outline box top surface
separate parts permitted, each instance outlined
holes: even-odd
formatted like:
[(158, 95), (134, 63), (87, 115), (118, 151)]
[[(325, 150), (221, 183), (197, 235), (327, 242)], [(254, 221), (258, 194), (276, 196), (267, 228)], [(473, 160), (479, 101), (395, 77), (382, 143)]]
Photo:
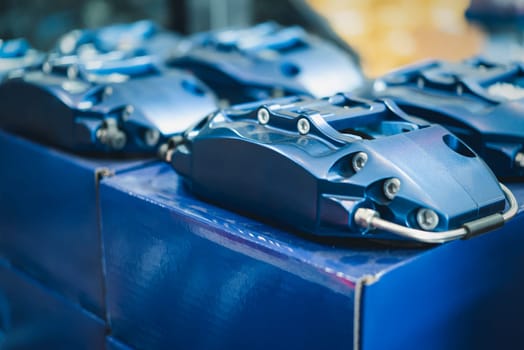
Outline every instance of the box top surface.
[[(127, 159), (123, 158), (115, 158), (88, 156), (71, 153), (51, 147), (44, 146), (35, 142), (16, 135), (10, 134), (0, 129), (0, 139), (7, 140), (12, 144), (16, 144), (18, 149), (23, 149), (43, 155), (69, 162), (86, 169), (95, 172), (101, 169), (107, 169), (111, 172), (116, 173), (136, 168), (144, 165), (152, 161), (152, 157), (134, 158)], [(12, 152), (14, 157), (20, 157), (21, 155), (16, 152)]]
[(416, 257), (425, 252), (434, 250), (437, 246), (409, 247), (396, 247), (366, 240), (344, 239), (315, 239), (311, 236), (304, 236), (271, 226), (205, 202), (193, 196), (185, 187), (180, 178), (167, 164), (157, 163), (153, 165), (104, 179), (101, 185), (111, 187), (165, 208), (170, 211), (178, 212), (204, 225), (213, 227), (216, 235), (217, 230), (224, 240), (221, 244), (228, 240), (238, 243), (246, 249), (254, 251), (264, 251), (270, 256), (286, 256), (286, 263), (291, 267), (293, 261), (305, 264), (315, 270), (322, 270), (328, 275), (333, 275), (353, 284), (365, 276), (381, 274)]

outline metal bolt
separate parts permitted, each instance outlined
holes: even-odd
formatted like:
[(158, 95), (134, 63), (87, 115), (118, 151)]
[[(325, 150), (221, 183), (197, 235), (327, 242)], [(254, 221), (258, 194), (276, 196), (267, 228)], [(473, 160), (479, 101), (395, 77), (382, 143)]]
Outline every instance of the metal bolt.
[(432, 210), (427, 208), (423, 208), (418, 210), (416, 217), (417, 222), (419, 226), (423, 229), (428, 231), (432, 230), (436, 228), (439, 222), (439, 218), (437, 214)]
[(68, 66), (67, 73), (67, 77), (70, 79), (76, 79), (78, 75), (78, 67), (74, 65), (73, 65), (69, 67)]
[(458, 84), (456, 90), (456, 92), (459, 96), (463, 94), (463, 86), (460, 84)]
[(125, 133), (119, 130), (118, 131), (112, 134), (109, 140), (109, 143), (111, 147), (117, 150), (123, 149), (125, 147), (127, 140)]
[(257, 118), (260, 124), (264, 125), (268, 123), (270, 118), (270, 116), (269, 112), (266, 108), (262, 108), (258, 110), (257, 114)]
[(278, 98), (286, 96), (284, 90), (280, 87), (275, 87), (272, 91), (271, 97), (274, 98)]
[(47, 74), (51, 73), (52, 69), (52, 64), (48, 61), (47, 61), (43, 64), (42, 69), (42, 71)]
[(390, 178), (385, 181), (383, 187), (384, 194), (388, 199), (393, 200), (396, 195), (400, 189), (401, 183), (401, 181), (397, 178)]
[[(381, 92), (385, 90), (386, 90), (387, 86), (385, 81), (383, 80), (376, 80), (373, 85), (373, 90), (376, 92)], [(343, 106), (346, 107), (348, 106)]]
[(299, 119), (297, 124), (297, 128), (300, 134), (304, 135), (308, 133), (310, 130), (310, 125), (309, 121), (305, 118), (300, 118), (302, 119)]
[(118, 124), (116, 119), (112, 118), (108, 118), (104, 120), (103, 124), (106, 129), (111, 130), (112, 130), (118, 127)]
[(106, 137), (107, 136), (107, 132), (105, 128), (99, 128), (96, 132), (96, 136), (99, 141), (104, 144), (107, 142)]
[(515, 164), (519, 167), (524, 168), (524, 153), (518, 152), (515, 158)]
[(163, 143), (158, 149), (158, 157), (168, 162), (172, 161), (171, 160), (172, 151), (171, 153), (167, 143)]
[(107, 86), (107, 88), (106, 86), (103, 93), (105, 97), (111, 96), (113, 93), (113, 88), (111, 86)]
[(127, 138), (125, 133), (119, 129), (116, 119), (106, 119), (102, 127), (97, 130), (96, 135), (100, 142), (109, 146), (114, 149), (119, 150), (124, 148), (127, 142)]
[(174, 149), (178, 146), (185, 142), (185, 138), (181, 135), (174, 135), (176, 136), (172, 136), (167, 142), (168, 146), (170, 149)]
[(419, 77), (417, 80), (417, 87), (421, 89), (424, 88), (425, 83), (423, 79), (424, 78)]
[(147, 145), (151, 147), (155, 146), (158, 142), (160, 138), (160, 134), (158, 130), (154, 129), (149, 129), (145, 131), (144, 136), (144, 140), (146, 144)]
[(124, 109), (122, 113), (122, 118), (124, 121), (129, 119), (129, 118), (134, 111), (134, 107), (131, 105), (127, 105)]
[(362, 152), (358, 152), (352, 159), (352, 165), (353, 169), (357, 172), (363, 169), (366, 164), (368, 159), (368, 155), (366, 153)]

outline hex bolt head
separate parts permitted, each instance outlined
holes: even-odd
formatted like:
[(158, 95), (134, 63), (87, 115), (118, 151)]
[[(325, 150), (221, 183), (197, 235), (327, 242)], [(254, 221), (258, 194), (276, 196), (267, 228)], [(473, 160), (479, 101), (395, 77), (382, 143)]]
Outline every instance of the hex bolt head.
[(352, 166), (355, 172), (358, 172), (364, 168), (368, 160), (368, 155), (364, 152), (357, 152), (352, 159)]
[(456, 91), (457, 95), (461, 96), (463, 93), (463, 86), (460, 84), (458, 84), (456, 88)]
[(116, 120), (112, 118), (107, 118), (103, 123), (101, 127), (96, 131), (96, 136), (101, 143), (107, 145), (112, 148), (116, 150), (120, 150), (124, 148), (127, 142), (127, 136), (122, 130), (118, 129), (118, 124)]
[(51, 62), (47, 61), (42, 65), (42, 71), (47, 74), (51, 73), (51, 72), (53, 68)]
[(519, 152), (515, 157), (515, 162), (516, 166), (523, 168), (524, 168), (524, 153)]
[(109, 140), (109, 144), (113, 149), (120, 150), (124, 148), (126, 144), (127, 140), (126, 134), (119, 130), (111, 134), (111, 136)]
[(297, 124), (297, 128), (298, 132), (302, 135), (306, 135), (310, 130), (310, 125), (309, 121), (306, 118), (302, 118), (298, 120)]
[(269, 111), (265, 108), (262, 108), (258, 110), (257, 115), (258, 122), (263, 125), (265, 125), (269, 122), (270, 116), (270, 115)]
[(71, 65), (73, 66), (68, 67), (67, 72), (67, 77), (70, 79), (76, 79), (78, 76), (78, 72), (79, 74), (78, 67), (75, 65)]
[(134, 107), (131, 105), (127, 105), (122, 112), (122, 118), (124, 121), (128, 120), (131, 115), (134, 111)]
[(106, 86), (103, 93), (104, 97), (107, 97), (112, 95), (113, 93), (113, 88), (110, 86)]
[(275, 87), (271, 92), (271, 97), (274, 98), (280, 98), (285, 96), (285, 94), (284, 90), (280, 87)]
[(393, 200), (400, 189), (401, 185), (401, 181), (397, 178), (390, 178), (385, 181), (383, 186), (383, 190), (384, 194), (389, 200)]
[(104, 127), (100, 128), (96, 131), (96, 137), (102, 144), (106, 144), (107, 142), (107, 131)]
[(418, 210), (416, 217), (417, 222), (420, 227), (424, 230), (429, 231), (434, 230), (437, 226), (439, 222), (439, 218), (437, 214), (433, 210), (426, 208), (422, 208)]
[(417, 80), (417, 87), (421, 89), (424, 88), (425, 84), (424, 79), (420, 77)]
[(156, 146), (160, 139), (160, 133), (158, 130), (154, 129), (149, 129), (145, 131), (144, 136), (144, 142), (145, 142), (147, 146), (151, 147)]

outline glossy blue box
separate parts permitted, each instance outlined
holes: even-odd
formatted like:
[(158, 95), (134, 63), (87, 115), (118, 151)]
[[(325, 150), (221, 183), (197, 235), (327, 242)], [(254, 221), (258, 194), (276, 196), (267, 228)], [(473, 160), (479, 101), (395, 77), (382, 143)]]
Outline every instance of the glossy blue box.
[[(452, 349), (524, 346), (519, 330), (524, 326), (524, 277), (521, 272), (524, 261), (524, 234), (519, 232), (524, 222), (523, 207), (515, 219), (503, 228), (468, 241), (457, 241), (434, 247), (398, 248), (356, 240), (316, 241), (263, 224), (201, 201), (186, 191), (177, 175), (165, 164), (156, 164), (101, 180), (100, 195), (107, 279), (107, 307), (112, 335), (132, 347), (163, 349), (179, 348), (206, 349), (247, 348), (254, 349), (290, 348), (305, 349)], [(519, 201), (524, 203), (524, 184), (512, 184)]]
[(105, 324), (102, 320), (37, 282), (22, 272), (11, 266), (4, 260), (0, 260), (0, 348), (4, 350), (17, 349), (104, 349)]
[(107, 336), (109, 337), (106, 337), (106, 350), (132, 350), (132, 348), (124, 344), (120, 341), (111, 336)]
[(5, 259), (43, 284), (56, 291), (100, 317), (105, 319), (105, 308), (102, 263), (102, 249), (100, 237), (98, 200), (97, 193), (98, 179), (105, 174), (124, 172), (147, 162), (143, 160), (125, 161), (88, 159), (52, 149), (0, 131), (0, 258)]

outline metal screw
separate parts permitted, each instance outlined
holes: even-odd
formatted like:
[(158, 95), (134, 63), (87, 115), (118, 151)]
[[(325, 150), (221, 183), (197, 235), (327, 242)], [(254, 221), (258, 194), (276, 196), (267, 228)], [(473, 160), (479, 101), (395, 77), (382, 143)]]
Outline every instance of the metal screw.
[[(383, 80), (376, 80), (373, 85), (373, 90), (377, 92), (381, 92), (385, 90), (386, 90), (387, 86), (385, 81)], [(346, 107), (348, 106), (343, 106)]]
[(270, 118), (270, 116), (269, 112), (266, 108), (262, 108), (258, 110), (257, 114), (257, 118), (260, 124), (264, 125), (268, 123)]
[(460, 84), (458, 84), (456, 90), (456, 91), (459, 96), (463, 94), (463, 86)]
[(100, 142), (109, 146), (114, 149), (119, 150), (124, 148), (127, 142), (127, 137), (125, 133), (119, 129), (116, 119), (106, 119), (102, 127), (97, 130), (96, 135)]
[(74, 65), (73, 65), (69, 67), (68, 66), (67, 73), (67, 77), (70, 79), (76, 79), (78, 75), (78, 67)]
[(52, 69), (52, 64), (48, 61), (47, 61), (43, 64), (42, 69), (42, 71), (47, 74), (51, 73)]
[(96, 136), (99, 141), (104, 144), (107, 143), (107, 138), (106, 140), (107, 134), (107, 132), (105, 128), (99, 128), (96, 132)]
[(436, 228), (439, 222), (439, 218), (437, 214), (432, 210), (427, 208), (423, 208), (418, 210), (416, 217), (417, 222), (419, 226), (423, 229), (428, 231), (432, 230)]
[(423, 79), (424, 78), (419, 77), (417, 80), (417, 87), (421, 89), (424, 88), (425, 83)]
[(109, 141), (110, 146), (115, 149), (118, 150), (122, 149), (126, 146), (127, 139), (126, 134), (119, 130), (113, 134)]
[(168, 162), (172, 161), (171, 160), (172, 151), (171, 153), (167, 143), (163, 143), (158, 149), (158, 157)]
[(111, 96), (113, 93), (113, 88), (111, 86), (107, 86), (107, 88), (106, 86), (103, 93), (105, 97)]
[(274, 98), (279, 98), (285, 96), (284, 90), (280, 87), (275, 87), (272, 91), (271, 97)]
[(385, 181), (383, 187), (384, 194), (388, 199), (393, 200), (396, 195), (400, 189), (401, 183), (401, 181), (397, 178), (390, 178)]
[(357, 172), (363, 169), (366, 164), (368, 159), (368, 155), (366, 153), (362, 152), (358, 152), (352, 159), (352, 165), (353, 169)]
[(124, 121), (129, 119), (129, 118), (134, 111), (134, 107), (131, 105), (127, 105), (124, 109), (122, 113), (122, 118)]
[(302, 119), (299, 119), (297, 124), (297, 128), (300, 134), (304, 135), (308, 133), (310, 130), (310, 125), (309, 121), (305, 118), (300, 118)]
[(515, 162), (518, 167), (524, 168), (524, 153), (518, 152), (515, 158)]
[(160, 134), (158, 130), (154, 129), (147, 129), (144, 135), (144, 140), (147, 145), (151, 147), (155, 146), (158, 142), (160, 138)]

